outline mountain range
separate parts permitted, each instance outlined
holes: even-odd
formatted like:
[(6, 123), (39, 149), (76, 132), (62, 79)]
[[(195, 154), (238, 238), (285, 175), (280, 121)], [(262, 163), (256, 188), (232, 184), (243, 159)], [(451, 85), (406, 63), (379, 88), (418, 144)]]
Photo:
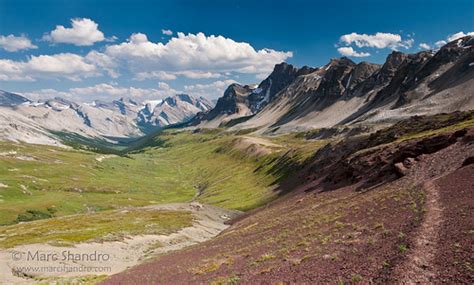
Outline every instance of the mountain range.
[(404, 54), (394, 50), (382, 65), (365, 62), (356, 63), (345, 57), (330, 60), (325, 66), (318, 68), (304, 67), (299, 69), (286, 63), (276, 65), (272, 73), (257, 86), (233, 84), (228, 87), (223, 97), (218, 100), (215, 108), (196, 117), (192, 124), (199, 127), (228, 127), (232, 129), (257, 129), (261, 132), (271, 134), (347, 125), (356, 126), (362, 123), (366, 126), (373, 124), (389, 124), (414, 115), (422, 115), (474, 109), (474, 38), (468, 36), (449, 43), (436, 51), (424, 51), (414, 54)]
[(8, 140), (32, 143), (60, 145), (62, 141), (56, 136), (58, 132), (72, 133), (88, 138), (102, 139), (113, 143), (122, 138), (132, 138), (142, 136), (166, 126), (182, 122), (193, 118), (197, 113), (210, 110), (213, 104), (203, 98), (194, 98), (186, 94), (180, 94), (160, 100), (138, 103), (130, 99), (122, 98), (111, 102), (95, 101), (91, 103), (77, 103), (67, 99), (56, 97), (51, 99), (35, 102), (16, 94), (0, 91), (0, 137)]
[[(0, 151), (0, 284), (42, 283), (95, 284), (353, 284), (470, 284), (472, 279), (472, 211), (474, 203), (474, 37), (467, 36), (449, 43), (437, 50), (409, 54), (393, 51), (383, 64), (355, 62), (345, 57), (332, 59), (322, 67), (296, 67), (287, 63), (277, 64), (269, 76), (258, 84), (231, 84), (214, 104), (204, 99), (181, 94), (162, 99), (140, 102), (128, 99), (82, 103), (59, 97), (34, 102), (20, 94), (0, 91), (0, 141)], [(39, 249), (52, 254), (65, 252), (110, 254), (111, 260), (38, 260), (50, 268), (109, 268), (104, 273), (75, 270), (68, 272), (37, 272), (36, 260), (20, 259)]]
[(188, 126), (194, 128), (212, 128), (223, 127), (232, 130), (250, 129), (260, 134), (276, 134), (317, 129), (345, 127), (353, 128), (362, 127), (367, 128), (385, 126), (415, 115), (426, 115), (448, 112), (469, 110), (474, 108), (474, 37), (467, 36), (451, 42), (437, 50), (422, 51), (415, 54), (405, 54), (395, 50), (389, 55), (383, 65), (365, 62), (356, 63), (346, 57), (331, 59), (328, 64), (318, 68), (305, 66), (301, 68), (285, 63), (277, 64), (271, 74), (259, 84), (251, 85), (231, 84), (217, 101), (215, 105), (204, 98), (197, 98), (184, 94), (180, 94), (160, 100), (139, 103), (124, 98), (110, 102), (96, 101), (89, 103), (77, 103), (67, 99), (57, 98), (35, 102), (16, 94), (0, 91), (0, 137), (9, 140), (43, 144), (61, 144), (56, 132), (71, 133), (90, 138), (98, 138), (114, 143), (121, 139), (134, 138), (149, 134), (166, 126), (189, 121)]

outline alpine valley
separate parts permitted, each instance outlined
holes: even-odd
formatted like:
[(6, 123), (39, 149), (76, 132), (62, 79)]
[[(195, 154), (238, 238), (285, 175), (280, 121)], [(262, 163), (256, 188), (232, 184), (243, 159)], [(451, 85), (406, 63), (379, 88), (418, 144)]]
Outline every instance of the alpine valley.
[[(86, 104), (59, 97), (33, 101), (23, 95), (0, 91), (0, 284), (354, 284), (469, 284), (473, 281), (474, 202), (474, 36), (466, 35), (440, 47), (411, 54), (393, 50), (382, 64), (355, 62), (346, 57), (334, 58), (322, 67), (297, 67), (282, 61), (261, 83), (231, 84), (214, 104), (204, 98), (181, 94), (161, 99), (139, 102), (125, 98), (109, 102), (96, 100)], [(66, 250), (80, 254), (98, 252), (109, 257), (107, 261), (93, 259), (33, 260), (20, 257), (35, 251), (60, 254)], [(31, 267), (78, 266), (108, 269), (100, 271), (31, 271)]]

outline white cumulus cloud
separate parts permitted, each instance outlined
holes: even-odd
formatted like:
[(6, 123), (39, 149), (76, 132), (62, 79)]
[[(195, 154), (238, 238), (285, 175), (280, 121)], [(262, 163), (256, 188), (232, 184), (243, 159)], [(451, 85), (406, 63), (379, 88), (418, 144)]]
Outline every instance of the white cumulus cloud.
[(174, 80), (178, 77), (173, 73), (162, 71), (151, 71), (149, 72), (139, 72), (135, 75), (134, 79), (140, 81), (148, 79), (157, 79), (166, 81), (173, 80)]
[(5, 59), (0, 59), (0, 80), (4, 80), (33, 81), (38, 78), (50, 78), (54, 79), (61, 78), (66, 78), (75, 81), (81, 80), (83, 78), (93, 77), (101, 74), (100, 71), (95, 64), (88, 62), (85, 58), (75, 54), (67, 53), (60, 53), (62, 54), (32, 56), (26, 61), (16, 61)]
[(55, 89), (48, 88), (46, 89), (35, 90), (33, 91), (21, 93), (21, 95), (29, 99), (34, 101), (50, 99), (52, 98), (59, 97), (69, 99), (73, 98), (72, 97), (70, 93), (62, 91), (59, 91)]
[(173, 35), (173, 31), (169, 29), (163, 29), (161, 30), (162, 34), (169, 36)]
[[(163, 81), (173, 80), (180, 77), (196, 80), (218, 78), (229, 72), (237, 73), (262, 74), (269, 74), (273, 69), (274, 65), (283, 61), (292, 56), (292, 52), (278, 51), (266, 48), (257, 50), (248, 43), (235, 41), (221, 36), (207, 36), (202, 33), (194, 34), (188, 34), (178, 33), (176, 37), (171, 38), (165, 43), (149, 41), (145, 34), (137, 33), (132, 35), (125, 43), (107, 45), (103, 51), (93, 50), (83, 56), (70, 53), (47, 55), (32, 56), (25, 60), (16, 60), (0, 59), (0, 80), (16, 80), (33, 81), (40, 78), (82, 80), (80, 79), (107, 74), (113, 78), (117, 78), (124, 74), (136, 80), (157, 79)], [(98, 26), (90, 19), (73, 19), (72, 28), (65, 28), (61, 26), (46, 36), (51, 42), (66, 42), (78, 45), (87, 45), (103, 39), (103, 33), (97, 30)], [(99, 36), (94, 36), (95, 32), (99, 32)]]
[(462, 31), (449, 35), (447, 38), (447, 41), (450, 42), (466, 36), (474, 36), (474, 32), (471, 32), (465, 33)]
[(185, 92), (193, 96), (198, 97), (203, 97), (209, 99), (215, 99), (222, 96), (222, 95), (229, 85), (235, 83), (239, 83), (234, 80), (229, 79), (227, 80), (220, 80), (216, 81), (206, 84), (201, 84), (185, 85), (184, 88)]
[(448, 43), (444, 40), (439, 40), (441, 41), (437, 41), (435, 44), (435, 46), (439, 48), (447, 44)]
[(127, 42), (108, 46), (104, 53), (116, 62), (120, 62), (122, 66), (127, 66), (138, 79), (143, 79), (156, 76), (163, 77), (164, 73), (156, 73), (160, 71), (175, 75), (180, 75), (190, 78), (215, 78), (221, 73), (232, 71), (243, 73), (263, 73), (271, 71), (274, 65), (283, 61), (292, 56), (291, 52), (276, 51), (271, 49), (265, 49), (255, 50), (250, 44), (243, 42), (238, 42), (222, 36), (207, 36), (203, 33), (191, 34), (178, 33), (176, 37), (171, 38), (166, 44), (150, 42), (145, 34), (137, 33), (132, 35)]
[(355, 51), (352, 47), (341, 47), (337, 49), (340, 54), (344, 56), (357, 57), (366, 57), (370, 56), (370, 53), (364, 52), (359, 52)]
[(15, 52), (20, 50), (35, 49), (38, 47), (32, 43), (29, 38), (28, 39), (25, 35), (15, 36), (11, 34), (7, 36), (0, 35), (0, 48), (2, 48), (7, 51), (11, 52)]
[(161, 99), (180, 93), (165, 83), (159, 82), (155, 88), (143, 88), (130, 86), (126, 87), (120, 86), (115, 83), (103, 83), (85, 87), (71, 88), (65, 91), (60, 91), (53, 89), (42, 89), (24, 93), (22, 95), (32, 100), (49, 99), (55, 97), (69, 98), (70, 99), (79, 102), (89, 102), (96, 99), (111, 100), (123, 97), (132, 98), (138, 101), (142, 101), (152, 99)]
[(429, 45), (426, 43), (420, 43), (419, 46), (420, 49), (427, 50), (431, 48), (430, 45)]
[(56, 28), (48, 34), (47, 34), (42, 38), (53, 43), (66, 43), (73, 44), (79, 46), (90, 46), (97, 42), (100, 42), (106, 40), (103, 33), (98, 28), (98, 24), (93, 21), (93, 20), (85, 18), (80, 18), (76, 19), (72, 19), (71, 22), (72, 28), (67, 28), (61, 25), (56, 26)]
[(178, 91), (172, 88), (166, 83), (160, 82), (156, 88), (123, 87), (115, 85), (103, 83), (92, 86), (86, 87), (76, 88), (72, 88), (68, 91), (73, 95), (83, 98), (102, 96), (107, 98), (114, 97), (116, 98), (121, 97), (128, 97), (136, 99), (163, 98), (176, 94)]
[(191, 79), (200, 79), (217, 78), (222, 76), (218, 73), (199, 71), (185, 70), (187, 71), (172, 72), (158, 71), (144, 72), (140, 72), (135, 75), (135, 79), (137, 80), (156, 79), (168, 81), (171, 80), (175, 80), (178, 76), (182, 76)]
[(365, 47), (369, 47), (381, 49), (386, 48), (396, 49), (402, 47), (407, 49), (411, 47), (414, 41), (413, 39), (403, 40), (399, 34), (377, 32), (377, 33), (371, 35), (367, 34), (363, 34), (353, 33), (344, 35), (340, 37), (340, 42), (348, 45), (355, 44), (358, 48)]

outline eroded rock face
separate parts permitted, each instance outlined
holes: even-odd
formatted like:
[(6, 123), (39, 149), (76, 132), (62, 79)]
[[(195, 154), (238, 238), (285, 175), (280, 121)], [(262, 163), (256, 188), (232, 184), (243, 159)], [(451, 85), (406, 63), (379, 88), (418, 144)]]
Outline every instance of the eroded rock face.
[(235, 83), (229, 86), (224, 93), (224, 96), (218, 99), (215, 107), (208, 113), (200, 116), (202, 120), (212, 120), (219, 116), (240, 113), (249, 115), (251, 112), (243, 109), (250, 106), (249, 99), (248, 98), (252, 91), (250, 86), (245, 86)]
[[(332, 59), (329, 63), (320, 68), (303, 67), (299, 69), (289, 64), (283, 63), (276, 65), (272, 73), (256, 87), (244, 86), (231, 86), (212, 112), (199, 116), (194, 125), (202, 124), (208, 127), (224, 126), (235, 129), (258, 129), (263, 133), (272, 134), (335, 127), (343, 125), (378, 124), (390, 124), (415, 115), (435, 114), (443, 112), (465, 111), (474, 108), (472, 89), (474, 85), (474, 40), (468, 36), (447, 44), (439, 50), (423, 51), (413, 54), (406, 54), (396, 51), (389, 54), (383, 65), (361, 62), (357, 64), (345, 57)], [(228, 96), (232, 89), (240, 89), (233, 92), (239, 96)], [(205, 122), (218, 117), (219, 122)], [(227, 116), (227, 119), (218, 116)]]
[[(474, 141), (474, 128), (461, 129), (456, 131), (448, 131), (441, 132), (437, 135), (410, 139), (410, 134), (426, 132), (433, 130), (439, 130), (447, 126), (451, 126), (472, 119), (473, 112), (459, 112), (451, 114), (443, 114), (432, 116), (414, 117), (400, 122), (388, 128), (370, 134), (348, 138), (338, 143), (326, 145), (317, 151), (307, 162), (305, 175), (309, 177), (325, 177), (324, 181), (328, 190), (341, 186), (361, 183), (360, 189), (383, 182), (390, 181), (406, 175), (415, 166), (422, 157), (439, 151), (457, 143), (468, 145)], [(404, 141), (398, 142), (405, 137)]]
[(198, 114), (190, 125), (197, 125), (204, 121), (212, 121), (218, 117), (229, 116), (235, 116), (235, 117), (252, 115), (260, 111), (268, 104), (273, 101), (278, 97), (278, 93), (288, 87), (298, 76), (309, 74), (318, 69), (305, 66), (299, 69), (290, 64), (284, 63), (280, 63), (275, 66), (271, 74), (257, 86), (241, 85), (236, 83), (232, 84), (227, 88), (222, 97), (218, 99), (215, 107), (210, 111), (206, 113)]
[(298, 76), (308, 74), (313, 72), (317, 69), (306, 66), (299, 69), (290, 64), (284, 63), (285, 62), (275, 65), (273, 72), (264, 80), (258, 85), (257, 90), (259, 92), (253, 92), (251, 98), (252, 106), (251, 108), (255, 111), (262, 109), (265, 105), (274, 99), (278, 92), (289, 86)]
[(406, 175), (412, 166), (416, 164), (418, 157), (436, 152), (462, 140), (467, 133), (467, 130), (460, 130), (460, 131), (444, 133), (433, 137), (410, 140), (396, 145), (391, 145), (384, 147), (376, 148), (353, 155), (339, 161), (333, 171), (325, 178), (325, 182), (336, 185), (364, 182), (359, 188), (366, 188), (379, 183), (393, 180)]
[(353, 61), (345, 57), (341, 57), (343, 58), (332, 59), (327, 67), (317, 91), (317, 96), (330, 97), (335, 96), (339, 96), (343, 94), (348, 84), (351, 79), (351, 73), (356, 65)]

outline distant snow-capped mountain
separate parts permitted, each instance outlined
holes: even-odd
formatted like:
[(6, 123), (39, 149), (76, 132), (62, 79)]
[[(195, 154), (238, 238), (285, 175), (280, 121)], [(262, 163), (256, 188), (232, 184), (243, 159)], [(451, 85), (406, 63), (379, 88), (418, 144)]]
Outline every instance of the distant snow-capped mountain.
[(170, 97), (158, 102), (147, 102), (144, 108), (141, 109), (138, 113), (138, 123), (140, 127), (145, 130), (150, 128), (161, 127), (186, 121), (192, 119), (198, 112), (206, 112), (212, 108), (212, 103), (203, 98), (194, 98), (186, 94), (179, 94), (172, 97)]
[(115, 138), (134, 137), (139, 137), (161, 127), (182, 122), (190, 119), (198, 113), (208, 111), (213, 105), (204, 98), (194, 98), (185, 94), (180, 94), (160, 100), (149, 101), (138, 103), (130, 99), (123, 98), (109, 102), (96, 100), (91, 103), (77, 103), (67, 99), (57, 97), (51, 99), (34, 102), (20, 95), (7, 92), (0, 90), (0, 139), (42, 144), (62, 144), (53, 132), (63, 132), (74, 133), (85, 137), (106, 139), (113, 142)]

